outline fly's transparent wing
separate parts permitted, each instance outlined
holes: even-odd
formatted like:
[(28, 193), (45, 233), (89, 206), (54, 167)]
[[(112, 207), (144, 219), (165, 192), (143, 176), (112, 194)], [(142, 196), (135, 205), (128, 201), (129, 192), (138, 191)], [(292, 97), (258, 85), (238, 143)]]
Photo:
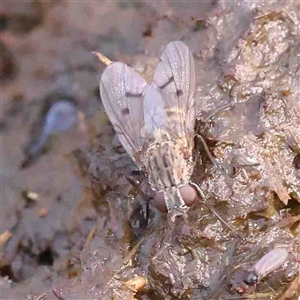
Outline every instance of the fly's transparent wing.
[(278, 248), (273, 250), (272, 250), (266, 254), (255, 264), (254, 268), (256, 273), (261, 279), (263, 278), (278, 268), (285, 263), (285, 262), (288, 258), (288, 252), (286, 249), (282, 248)]
[(105, 69), (100, 80), (100, 93), (104, 107), (115, 130), (122, 145), (128, 153), (138, 165), (140, 165), (139, 154), (145, 141), (142, 136), (141, 132), (144, 125), (143, 96), (144, 90), (147, 85), (146, 81), (132, 69), (123, 63), (118, 62), (114, 62)]
[(145, 89), (144, 102), (144, 122), (145, 120), (144, 131), (146, 135), (148, 135), (151, 140), (158, 140), (158, 132), (161, 130), (165, 130), (168, 125), (168, 113), (166, 105), (166, 101), (160, 91), (157, 87), (148, 85)]
[(187, 145), (190, 149), (193, 147), (194, 129), (196, 112), (195, 111), (194, 93), (195, 91), (195, 70), (193, 57), (187, 46), (182, 41), (177, 41), (173, 42), (170, 42), (165, 48), (162, 54), (161, 59), (157, 67), (152, 85), (159, 90), (164, 100), (164, 109), (167, 114), (167, 118), (165, 122), (166, 130), (176, 139), (186, 139)]

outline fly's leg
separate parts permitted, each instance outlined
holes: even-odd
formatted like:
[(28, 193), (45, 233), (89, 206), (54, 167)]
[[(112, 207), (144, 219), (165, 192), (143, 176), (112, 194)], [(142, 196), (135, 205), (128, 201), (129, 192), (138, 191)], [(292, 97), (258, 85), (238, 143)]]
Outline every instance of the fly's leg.
[(202, 200), (199, 201), (204, 204), (211, 212), (213, 214), (214, 214), (221, 223), (232, 232), (240, 239), (241, 239), (241, 237), (232, 226), (223, 219), (216, 211), (206, 200), (206, 198), (203, 192), (197, 184), (193, 182), (190, 182), (190, 185), (194, 187), (198, 193)]
[(211, 112), (208, 116), (203, 119), (200, 118), (203, 123), (204, 123), (208, 122), (211, 118), (215, 117), (218, 113), (223, 111), (229, 108), (231, 108), (236, 104), (234, 103), (230, 103), (223, 105), (217, 108)]
[(150, 207), (149, 203), (152, 198), (144, 193), (141, 188), (139, 183), (138, 183), (132, 179), (128, 176), (126, 176), (127, 181), (128, 181), (141, 197), (142, 197), (146, 204), (145, 213), (146, 227), (149, 223)]
[[(213, 165), (222, 171), (227, 175), (228, 174), (228, 170), (225, 169), (218, 163), (216, 161), (212, 156), (210, 151), (203, 137), (198, 133), (196, 136), (201, 142), (204, 148), (204, 149)], [(203, 119), (200, 118), (200, 119), (202, 123), (206, 123), (210, 121), (211, 118), (215, 117), (218, 113), (230, 108), (234, 107), (235, 103), (228, 103), (226, 104), (221, 106), (212, 111), (208, 116)], [(198, 124), (196, 131), (197, 133), (199, 129), (199, 125)]]
[(140, 187), (139, 183), (138, 183), (132, 179), (128, 176), (126, 176), (127, 181), (131, 184), (134, 189), (138, 192), (145, 201), (147, 201), (152, 197), (150, 197), (144, 193)]
[(207, 144), (204, 139), (200, 134), (196, 134), (196, 136), (201, 142), (204, 148), (204, 149), (213, 165), (218, 168), (219, 168), (219, 166), (215, 159), (213, 157), (209, 149)]
[(215, 168), (216, 168), (222, 172), (224, 176), (226, 176), (228, 179), (228, 174), (233, 173), (229, 170), (232, 170), (228, 167), (227, 169), (222, 166), (222, 164), (217, 162), (213, 157), (209, 149), (207, 144), (204, 139), (200, 134), (196, 134), (196, 136), (201, 142), (207, 155), (208, 155), (209, 160), (211, 161)]
[(142, 170), (138, 169), (133, 169), (135, 170), (131, 170), (129, 176), (125, 176), (127, 180), (133, 187), (142, 197), (145, 201), (153, 198), (153, 196), (150, 196), (143, 192), (140, 186), (142, 185), (139, 183), (146, 179), (145, 173)]
[(136, 169), (138, 170), (132, 170), (130, 173), (131, 176), (136, 177), (144, 176), (144, 173), (140, 170)]

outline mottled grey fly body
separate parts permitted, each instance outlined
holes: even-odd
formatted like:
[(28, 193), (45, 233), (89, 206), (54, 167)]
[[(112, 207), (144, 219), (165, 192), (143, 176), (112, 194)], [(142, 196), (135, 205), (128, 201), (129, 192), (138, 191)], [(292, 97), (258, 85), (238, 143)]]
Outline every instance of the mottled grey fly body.
[(163, 52), (160, 61), (155, 72), (153, 82), (149, 84), (137, 73), (131, 68), (120, 62), (115, 62), (109, 65), (103, 73), (100, 82), (100, 93), (104, 107), (123, 147), (132, 158), (136, 164), (146, 175), (153, 189), (157, 192), (154, 201), (157, 208), (162, 211), (167, 210), (170, 214), (173, 221), (177, 215), (185, 215), (189, 207), (196, 201), (196, 191), (189, 183), (194, 166), (192, 155), (194, 145), (195, 105), (194, 99), (195, 83), (195, 70), (193, 57), (186, 45), (180, 41), (168, 43)]

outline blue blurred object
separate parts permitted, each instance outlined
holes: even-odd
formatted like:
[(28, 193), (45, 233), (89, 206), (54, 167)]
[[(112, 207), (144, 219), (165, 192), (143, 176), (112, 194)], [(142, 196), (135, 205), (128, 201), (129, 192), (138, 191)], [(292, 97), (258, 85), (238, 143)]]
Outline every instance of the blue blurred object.
[(28, 146), (26, 150), (26, 158), (22, 165), (23, 168), (28, 166), (32, 161), (35, 157), (42, 153), (51, 135), (59, 134), (68, 130), (72, 127), (77, 123), (78, 119), (77, 115), (78, 111), (75, 105), (71, 102), (66, 100), (62, 100), (54, 103), (49, 108), (44, 120), (41, 132), (36, 140)]

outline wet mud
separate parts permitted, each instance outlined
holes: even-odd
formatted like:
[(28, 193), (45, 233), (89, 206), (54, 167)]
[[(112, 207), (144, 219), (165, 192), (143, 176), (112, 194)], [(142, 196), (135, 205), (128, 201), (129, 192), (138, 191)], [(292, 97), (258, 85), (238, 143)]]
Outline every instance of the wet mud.
[[(17, 6), (6, 2), (1, 5), (0, 24), (1, 134), (1, 237), (0, 278), (2, 299), (66, 300), (77, 299), (152, 299), (219, 299), (297, 299), (300, 294), (300, 66), (300, 3), (285, 1), (200, 1), (196, 2), (160, 1), (115, 1), (81, 2), (61, 1), (20, 1)], [(102, 105), (99, 93), (99, 80), (105, 67), (91, 51), (98, 51), (113, 61), (121, 61), (130, 65), (150, 83), (164, 46), (172, 40), (182, 40), (188, 45), (195, 59), (197, 119), (194, 130), (203, 138), (213, 159), (213, 164), (200, 138), (195, 136), (193, 181), (199, 185), (204, 194), (189, 211), (186, 219), (179, 218), (173, 223), (153, 206), (153, 193), (146, 178), (136, 167), (117, 139)], [(288, 252), (286, 259), (277, 265), (270, 259), (270, 266), (262, 266), (260, 259), (277, 247)], [(254, 283), (251, 279), (255, 274), (261, 277)]]

